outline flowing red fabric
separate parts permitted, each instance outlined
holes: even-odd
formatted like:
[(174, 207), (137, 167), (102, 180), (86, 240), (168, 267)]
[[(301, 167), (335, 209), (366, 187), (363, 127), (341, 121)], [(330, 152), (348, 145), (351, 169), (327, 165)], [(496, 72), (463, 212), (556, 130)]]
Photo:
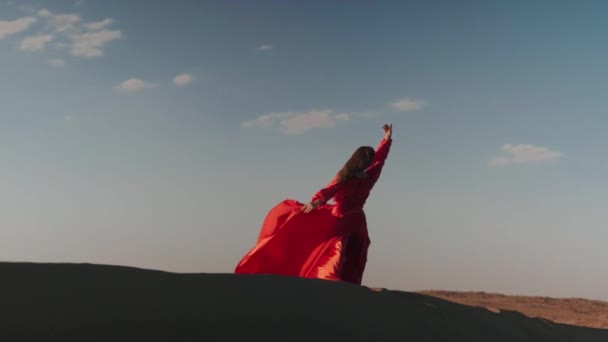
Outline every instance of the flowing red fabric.
[[(344, 281), (360, 285), (367, 260), (367, 254), (370, 241), (368, 234), (366, 218), (363, 207), (370, 192), (379, 177), (392, 143), (392, 139), (383, 139), (376, 150), (374, 161), (365, 172), (365, 178), (354, 177), (340, 184), (335, 177), (325, 188), (319, 190), (313, 197), (313, 201), (320, 200), (324, 202), (316, 209), (306, 214), (300, 210), (304, 204), (292, 199), (286, 199), (270, 210), (264, 221), (255, 247), (246, 254), (236, 267), (235, 274), (274, 274), (340, 281)], [(333, 198), (336, 204), (326, 203)]]

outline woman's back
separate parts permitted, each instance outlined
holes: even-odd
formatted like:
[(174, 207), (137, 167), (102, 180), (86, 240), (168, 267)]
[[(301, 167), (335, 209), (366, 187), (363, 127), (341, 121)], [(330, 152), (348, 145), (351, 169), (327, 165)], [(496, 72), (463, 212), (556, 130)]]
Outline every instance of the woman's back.
[(384, 138), (380, 143), (376, 151), (373, 162), (364, 172), (359, 175), (354, 175), (340, 183), (338, 177), (334, 178), (328, 186), (318, 191), (313, 198), (313, 200), (321, 200), (325, 202), (333, 197), (336, 203), (334, 213), (341, 216), (350, 212), (362, 210), (372, 189), (379, 177), (391, 146), (392, 140)]
[(365, 177), (361, 178), (357, 177), (352, 177), (345, 182), (336, 193), (334, 196), (334, 201), (336, 202), (336, 206), (339, 207), (338, 211), (343, 214), (356, 210), (362, 210), (371, 190), (370, 177)]

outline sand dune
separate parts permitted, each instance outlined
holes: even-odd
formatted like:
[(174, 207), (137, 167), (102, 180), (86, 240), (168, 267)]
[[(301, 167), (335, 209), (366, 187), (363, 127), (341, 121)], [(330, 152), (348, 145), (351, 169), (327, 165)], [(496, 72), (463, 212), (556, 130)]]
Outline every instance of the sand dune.
[(511, 296), (500, 294), (481, 292), (430, 291), (422, 291), (420, 293), (429, 295), (466, 305), (484, 307), (495, 311), (506, 310), (517, 311), (531, 317), (541, 317), (555, 322), (567, 324), (587, 327), (608, 329), (608, 302), (578, 298), (555, 298), (532, 296)]
[(222, 274), (181, 274), (125, 267), (81, 264), (0, 263), (0, 341), (148, 341), (153, 340), (176, 341), (466, 341), (519, 341), (557, 341), (608, 342), (608, 331), (564, 325), (510, 311), (493, 312), (483, 308), (468, 306), (421, 294), (383, 290), (377, 291), (344, 283), (273, 276), (257, 276)]

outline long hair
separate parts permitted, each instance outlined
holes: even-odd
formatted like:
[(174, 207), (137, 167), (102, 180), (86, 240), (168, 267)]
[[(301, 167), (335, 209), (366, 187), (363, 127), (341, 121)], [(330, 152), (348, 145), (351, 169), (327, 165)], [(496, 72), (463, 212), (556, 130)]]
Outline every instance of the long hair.
[(372, 147), (368, 146), (362, 146), (357, 148), (352, 155), (340, 170), (337, 174), (338, 183), (342, 183), (349, 179), (358, 173), (362, 172), (370, 166), (375, 156), (375, 151)]

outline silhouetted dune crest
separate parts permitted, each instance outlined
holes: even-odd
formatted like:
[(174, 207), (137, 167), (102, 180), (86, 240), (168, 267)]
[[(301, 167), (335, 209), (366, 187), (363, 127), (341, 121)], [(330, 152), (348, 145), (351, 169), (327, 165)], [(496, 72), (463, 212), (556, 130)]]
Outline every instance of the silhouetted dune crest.
[(184, 274), (117, 266), (85, 264), (0, 263), (1, 324), (0, 341), (44, 340), (71, 341), (132, 341), (136, 340), (199, 341), (236, 341), (240, 340), (279, 341), (525, 341), (579, 341), (583, 342), (608, 341), (608, 330), (591, 329), (564, 325), (510, 311), (492, 312), (484, 308), (467, 306), (422, 294), (384, 290), (375, 291), (345, 283), (275, 276), (218, 274)]

